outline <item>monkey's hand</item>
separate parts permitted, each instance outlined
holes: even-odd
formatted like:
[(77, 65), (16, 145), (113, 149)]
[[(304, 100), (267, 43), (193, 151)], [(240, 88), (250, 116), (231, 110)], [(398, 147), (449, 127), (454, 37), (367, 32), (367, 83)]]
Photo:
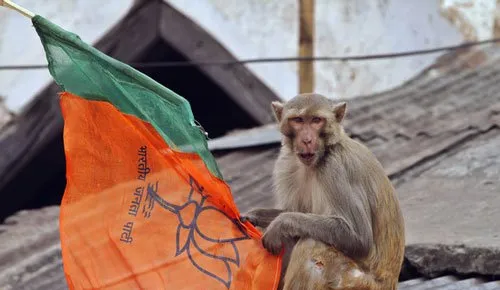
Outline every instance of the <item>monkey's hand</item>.
[(255, 209), (257, 210), (252, 210), (246, 213), (240, 217), (241, 221), (244, 222), (249, 222), (255, 226), (259, 226), (259, 216), (255, 213), (260, 209)]
[(242, 216), (240, 218), (242, 222), (244, 222), (248, 221), (257, 227), (265, 228), (283, 211), (278, 209), (266, 209), (262, 208), (260, 209), (254, 209), (248, 212)]
[(263, 236), (262, 241), (264, 248), (274, 255), (278, 255), (282, 249), (284, 245), (288, 239), (293, 237), (287, 234), (286, 224), (279, 217), (269, 224)]

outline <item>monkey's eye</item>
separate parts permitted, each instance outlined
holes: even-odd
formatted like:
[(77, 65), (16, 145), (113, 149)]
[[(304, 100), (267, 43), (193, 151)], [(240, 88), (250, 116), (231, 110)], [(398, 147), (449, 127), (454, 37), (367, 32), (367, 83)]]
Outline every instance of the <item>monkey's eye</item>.
[(290, 119), (292, 122), (302, 123), (303, 121), (304, 120), (300, 117), (294, 117)]
[(313, 117), (312, 120), (313, 123), (320, 123), (322, 120), (322, 118), (318, 117)]

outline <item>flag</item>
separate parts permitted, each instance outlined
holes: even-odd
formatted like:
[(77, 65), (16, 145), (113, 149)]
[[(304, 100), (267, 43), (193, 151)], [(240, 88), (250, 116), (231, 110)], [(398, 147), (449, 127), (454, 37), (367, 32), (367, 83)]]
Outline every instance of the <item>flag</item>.
[(37, 15), (32, 21), (46, 53), (50, 73), (63, 91), (60, 95), (60, 104), (64, 121), (63, 137), (66, 162), (66, 175), (67, 183), (60, 209), (60, 234), (64, 272), (70, 289), (230, 289), (245, 290), (276, 289), (280, 274), (281, 258), (270, 255), (261, 245), (262, 234), (249, 223), (242, 223), (229, 186), (225, 183), (214, 158), (208, 149), (205, 136), (196, 124), (188, 101), (145, 75), (91, 47), (74, 34)]

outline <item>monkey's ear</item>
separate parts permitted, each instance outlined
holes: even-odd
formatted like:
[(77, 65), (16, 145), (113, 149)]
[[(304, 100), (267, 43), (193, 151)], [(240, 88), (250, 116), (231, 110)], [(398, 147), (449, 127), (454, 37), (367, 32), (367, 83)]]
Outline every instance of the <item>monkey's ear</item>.
[(281, 121), (283, 109), (283, 105), (282, 103), (277, 101), (273, 101), (271, 104), (276, 120), (279, 122)]
[(336, 121), (340, 123), (344, 118), (346, 112), (346, 108), (347, 106), (346, 102), (342, 102), (338, 104), (334, 107), (334, 111), (333, 109), (335, 115)]

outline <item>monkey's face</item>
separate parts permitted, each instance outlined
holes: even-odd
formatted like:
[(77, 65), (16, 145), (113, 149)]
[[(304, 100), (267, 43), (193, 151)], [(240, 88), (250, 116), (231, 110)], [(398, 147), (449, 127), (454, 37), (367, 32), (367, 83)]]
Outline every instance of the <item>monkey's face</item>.
[(305, 166), (315, 166), (325, 156), (326, 148), (334, 145), (338, 142), (341, 131), (340, 123), (344, 116), (346, 105), (345, 103), (336, 104), (324, 96), (317, 94), (303, 94), (295, 97), (284, 104), (280, 102), (273, 102), (272, 107), (281, 132), (285, 137), (285, 144), (298, 158)]
[(289, 128), (292, 148), (298, 158), (305, 166), (314, 166), (323, 154), (324, 142), (320, 132), (322, 132), (326, 121), (324, 117), (312, 115), (300, 115), (298, 116), (293, 116), (287, 119)]

